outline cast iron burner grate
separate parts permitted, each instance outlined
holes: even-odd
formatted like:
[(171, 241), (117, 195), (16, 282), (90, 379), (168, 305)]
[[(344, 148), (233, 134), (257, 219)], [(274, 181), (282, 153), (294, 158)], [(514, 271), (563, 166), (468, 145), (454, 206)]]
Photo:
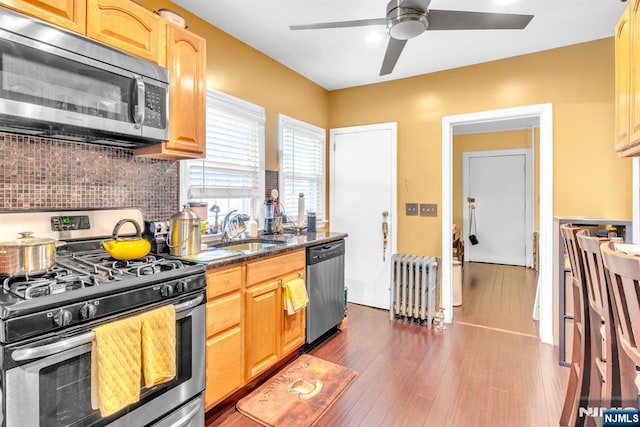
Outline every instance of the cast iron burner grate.
[(24, 299), (31, 299), (71, 291), (88, 287), (108, 284), (134, 277), (147, 276), (167, 271), (181, 269), (186, 267), (180, 260), (164, 258), (156, 255), (148, 255), (143, 258), (125, 261), (113, 259), (103, 250), (91, 250), (86, 252), (67, 253), (57, 257), (55, 267), (47, 272), (39, 275), (18, 277), (7, 277), (2, 282), (5, 291)]
[(95, 284), (95, 278), (87, 274), (80, 274), (69, 269), (56, 266), (51, 270), (38, 276), (10, 277), (5, 278), (3, 282), (3, 289), (23, 299), (31, 299), (51, 295), (83, 288)]

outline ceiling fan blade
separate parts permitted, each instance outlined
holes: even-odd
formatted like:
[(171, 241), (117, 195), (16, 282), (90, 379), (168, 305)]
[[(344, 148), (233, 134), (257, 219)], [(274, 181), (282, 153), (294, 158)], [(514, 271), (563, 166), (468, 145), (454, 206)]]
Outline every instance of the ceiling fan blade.
[(355, 27), (377, 25), (386, 25), (386, 18), (379, 18), (375, 19), (369, 19), (346, 21), (335, 22), (321, 23), (302, 25), (293, 25), (288, 28), (291, 30), (298, 30), (321, 29), (336, 28)]
[(533, 15), (510, 14), (445, 10), (428, 10), (427, 19), (429, 23), (428, 30), (470, 30), (493, 29), (524, 29), (532, 19)]
[(386, 75), (390, 74), (393, 70), (402, 51), (407, 41), (408, 40), (401, 40), (395, 39), (390, 37), (380, 72), (380, 76)]

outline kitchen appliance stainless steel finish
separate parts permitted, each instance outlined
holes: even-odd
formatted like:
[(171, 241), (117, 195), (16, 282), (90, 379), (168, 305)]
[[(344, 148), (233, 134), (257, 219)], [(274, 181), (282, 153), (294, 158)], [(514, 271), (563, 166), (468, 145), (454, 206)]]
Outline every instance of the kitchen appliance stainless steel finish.
[(21, 237), (12, 241), (0, 242), (0, 275), (7, 275), (11, 276), (20, 275), (31, 275), (43, 273), (53, 267), (55, 263), (55, 240), (48, 238), (40, 238), (32, 236), (33, 232), (19, 232)]
[(172, 216), (170, 223), (170, 242), (168, 245), (170, 249), (170, 253), (175, 256), (183, 256), (196, 255), (200, 253), (201, 237), (201, 218), (195, 212), (191, 211), (188, 205), (185, 205), (181, 211)]
[[(25, 277), (0, 276), (0, 327), (2, 422), (2, 426), (88, 426), (171, 425), (172, 420), (190, 418), (184, 425), (202, 425), (204, 410), (201, 402), (205, 379), (205, 281), (204, 266), (167, 256), (152, 253), (141, 259), (123, 261), (112, 259), (101, 246), (102, 239), (108, 238), (118, 218), (131, 218), (142, 223), (142, 213), (136, 209), (61, 211), (49, 212), (0, 212), (0, 237), (27, 226), (39, 235), (59, 240), (55, 266), (42, 275)], [(95, 327), (140, 314), (164, 306), (173, 306), (176, 313), (176, 377), (166, 383), (148, 388), (141, 388), (139, 401), (108, 417), (103, 417), (91, 405), (91, 361)], [(127, 223), (122, 226), (120, 234), (135, 235), (134, 227)]]
[(306, 343), (311, 344), (338, 325), (344, 319), (344, 267), (345, 245), (344, 239), (313, 246), (307, 248), (307, 269), (306, 273), (307, 281), (307, 290), (309, 297), (309, 303), (307, 307), (306, 322)]
[(0, 7), (0, 130), (63, 139), (132, 148), (150, 145), (168, 140), (168, 69), (125, 53), (90, 39)]

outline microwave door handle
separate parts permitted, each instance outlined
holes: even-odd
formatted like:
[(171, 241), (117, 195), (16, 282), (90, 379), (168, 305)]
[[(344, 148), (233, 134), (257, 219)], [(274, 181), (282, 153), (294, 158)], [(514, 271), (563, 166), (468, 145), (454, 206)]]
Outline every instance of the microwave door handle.
[(134, 119), (134, 129), (140, 129), (145, 118), (145, 87), (143, 79), (139, 76), (134, 76), (135, 83), (134, 110), (133, 121)]
[[(96, 337), (95, 333), (92, 331), (80, 335), (64, 339), (57, 342), (40, 346), (20, 349), (13, 351), (11, 356), (14, 361), (23, 361), (52, 355), (83, 345), (91, 343)], [(175, 304), (174, 307), (177, 313), (183, 312), (197, 306), (203, 300), (204, 296), (200, 295), (197, 297), (179, 304)]]

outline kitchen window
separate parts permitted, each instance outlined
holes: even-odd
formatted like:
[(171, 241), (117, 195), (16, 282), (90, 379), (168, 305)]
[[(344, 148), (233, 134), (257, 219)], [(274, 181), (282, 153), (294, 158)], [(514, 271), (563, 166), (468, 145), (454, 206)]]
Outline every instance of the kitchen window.
[(317, 221), (325, 221), (325, 160), (326, 130), (281, 114), (279, 118), (280, 128), (280, 169), (279, 176), (280, 200), (289, 219), (297, 221), (299, 193), (304, 193), (306, 212), (316, 212)]
[(207, 93), (206, 122), (206, 158), (184, 161), (181, 167), (182, 193), (181, 200), (208, 202), (209, 215), (208, 219), (212, 227), (215, 216), (211, 209), (217, 205), (220, 211), (218, 222), (219, 226), (225, 214), (233, 210), (258, 218), (264, 197), (264, 178), (265, 112), (264, 108), (220, 92), (209, 89)]

